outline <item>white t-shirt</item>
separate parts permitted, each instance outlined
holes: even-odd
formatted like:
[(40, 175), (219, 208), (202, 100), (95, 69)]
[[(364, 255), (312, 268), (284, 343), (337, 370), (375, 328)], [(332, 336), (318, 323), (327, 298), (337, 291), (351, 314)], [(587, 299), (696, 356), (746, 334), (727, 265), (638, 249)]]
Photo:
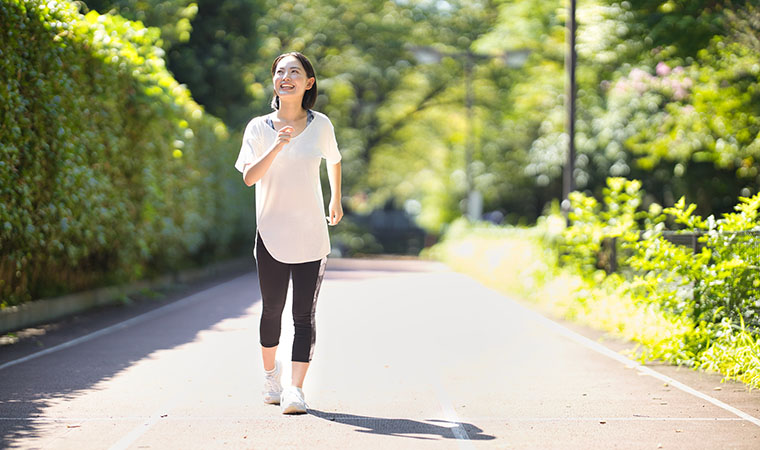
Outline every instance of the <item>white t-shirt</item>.
[[(269, 253), (279, 261), (292, 264), (319, 260), (330, 254), (330, 245), (319, 171), (322, 157), (330, 164), (337, 164), (341, 159), (332, 125), (327, 115), (314, 111), (314, 118), (301, 133), (290, 140), (276, 157), (265, 174), (256, 184), (255, 194), (258, 231)], [(245, 164), (252, 163), (262, 156), (274, 143), (277, 133), (266, 121), (266, 116), (260, 116), (251, 120), (246, 127), (240, 152), (234, 167), (242, 173)]]

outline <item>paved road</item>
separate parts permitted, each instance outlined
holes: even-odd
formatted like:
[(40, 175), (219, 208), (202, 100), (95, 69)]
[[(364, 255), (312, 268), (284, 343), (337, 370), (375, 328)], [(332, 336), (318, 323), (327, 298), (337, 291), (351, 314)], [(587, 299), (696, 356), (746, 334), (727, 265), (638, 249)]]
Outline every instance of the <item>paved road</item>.
[[(316, 353), (305, 388), (310, 411), (306, 416), (282, 416), (277, 408), (260, 402), (261, 364), (256, 343), (260, 298), (254, 274), (246, 275), (200, 291), (61, 350), (0, 369), (0, 435), (3, 448), (86, 449), (179, 449), (380, 448), (405, 449), (490, 448), (759, 449), (760, 441), (760, 395), (733, 383), (719, 384), (720, 378), (666, 367), (636, 368), (599, 344), (545, 318), (457, 273), (437, 264), (415, 261), (331, 260), (317, 311), (318, 335)], [(281, 348), (288, 349), (292, 326), (286, 317)]]

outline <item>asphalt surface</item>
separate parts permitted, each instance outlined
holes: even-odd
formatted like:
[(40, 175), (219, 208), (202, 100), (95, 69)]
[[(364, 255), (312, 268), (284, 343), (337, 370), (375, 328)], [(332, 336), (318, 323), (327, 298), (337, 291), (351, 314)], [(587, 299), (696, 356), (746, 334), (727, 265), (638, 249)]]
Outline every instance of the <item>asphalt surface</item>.
[[(47, 333), (0, 349), (0, 447), (18, 449), (266, 449), (299, 448), (423, 449), (427, 448), (688, 449), (760, 449), (760, 394), (735, 383), (720, 383), (720, 376), (663, 366), (636, 366), (615, 353), (629, 345), (589, 330), (552, 321), (442, 265), (418, 261), (330, 260), (317, 309), (317, 348), (304, 389), (310, 412), (304, 416), (283, 416), (278, 408), (261, 402), (262, 369), (257, 341), (260, 297), (254, 273), (190, 289), (165, 300), (101, 314), (66, 327), (48, 328)], [(293, 327), (286, 308), (279, 359), (288, 362)]]

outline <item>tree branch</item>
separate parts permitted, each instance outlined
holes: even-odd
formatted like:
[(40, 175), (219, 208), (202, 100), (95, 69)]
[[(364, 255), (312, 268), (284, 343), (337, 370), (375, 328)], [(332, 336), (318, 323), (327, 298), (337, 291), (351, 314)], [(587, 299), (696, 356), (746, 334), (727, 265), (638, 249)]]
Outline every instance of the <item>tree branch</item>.
[(368, 161), (371, 155), (371, 150), (386, 138), (396, 131), (409, 119), (416, 114), (433, 105), (429, 102), (437, 97), (440, 92), (446, 87), (446, 83), (441, 83), (432, 89), (419, 101), (415, 107), (402, 116), (398, 118), (389, 125), (378, 131), (368, 139), (362, 152), (362, 158)]

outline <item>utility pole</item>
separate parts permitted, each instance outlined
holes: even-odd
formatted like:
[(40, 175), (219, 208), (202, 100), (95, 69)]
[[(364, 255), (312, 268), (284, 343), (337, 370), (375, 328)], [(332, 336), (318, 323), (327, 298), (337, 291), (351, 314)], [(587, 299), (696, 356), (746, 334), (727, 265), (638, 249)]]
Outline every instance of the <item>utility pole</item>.
[(476, 55), (468, 52), (464, 55), (465, 97), (466, 113), (467, 117), (466, 122), (467, 126), (466, 139), (465, 162), (466, 192), (467, 192), (466, 205), (466, 215), (471, 221), (475, 221), (479, 220), (482, 213), (482, 198), (479, 191), (475, 190), (472, 164), (474, 157), (475, 140), (474, 129), (473, 106), (474, 100), (472, 72)]
[(451, 57), (463, 62), (465, 91), (466, 125), (465, 160), (465, 185), (466, 193), (465, 204), (466, 208), (465, 215), (473, 221), (481, 219), (483, 205), (483, 196), (475, 187), (474, 177), (472, 164), (475, 159), (475, 149), (477, 141), (474, 130), (474, 105), (475, 101), (474, 94), (474, 71), (478, 61), (485, 61), (493, 59), (500, 59), (509, 67), (516, 69), (523, 67), (530, 54), (530, 50), (520, 49), (495, 55), (480, 54), (467, 50), (463, 52), (443, 52), (433, 47), (427, 46), (409, 46), (408, 48), (422, 64), (440, 63), (443, 57)]
[(570, 207), (569, 200), (569, 193), (575, 190), (574, 174), (576, 154), (575, 143), (576, 90), (576, 54), (575, 50), (576, 32), (576, 0), (570, 0), (566, 32), (567, 43), (566, 56), (566, 68), (567, 76), (565, 102), (566, 102), (566, 128), (568, 136), (568, 150), (567, 159), (563, 173), (563, 191), (562, 210), (568, 212)]

